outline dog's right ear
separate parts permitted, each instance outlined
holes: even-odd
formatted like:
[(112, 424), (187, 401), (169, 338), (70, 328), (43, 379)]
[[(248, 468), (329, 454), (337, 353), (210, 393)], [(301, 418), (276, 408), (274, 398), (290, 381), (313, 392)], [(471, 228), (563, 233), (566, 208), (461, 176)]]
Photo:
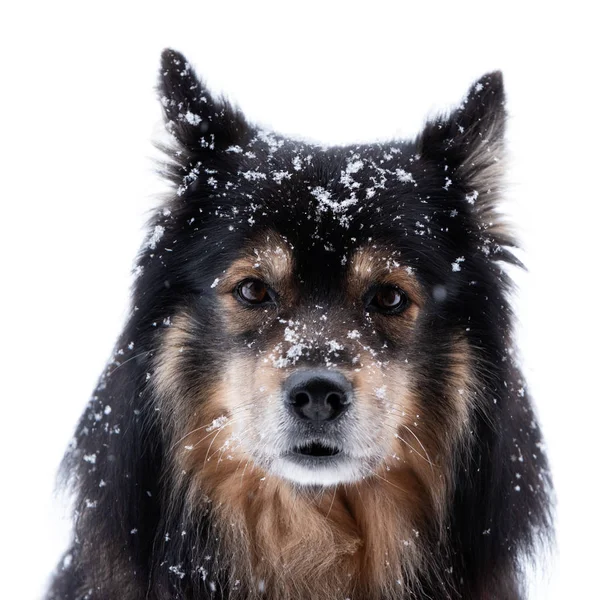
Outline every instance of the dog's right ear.
[(241, 112), (230, 105), (226, 100), (213, 98), (188, 62), (182, 54), (172, 49), (165, 49), (162, 54), (158, 91), (164, 112), (165, 124), (168, 130), (184, 148), (193, 153), (203, 153), (208, 151), (223, 150), (242, 141), (247, 135), (249, 128)]
[(478, 192), (481, 204), (485, 196), (485, 206), (494, 204), (501, 181), (504, 163), (504, 134), (506, 118), (505, 99), (502, 72), (496, 71), (483, 76), (471, 86), (467, 95), (459, 107), (448, 115), (439, 117), (427, 123), (417, 142), (420, 154), (449, 169), (448, 173), (451, 179), (461, 183), (468, 192)]

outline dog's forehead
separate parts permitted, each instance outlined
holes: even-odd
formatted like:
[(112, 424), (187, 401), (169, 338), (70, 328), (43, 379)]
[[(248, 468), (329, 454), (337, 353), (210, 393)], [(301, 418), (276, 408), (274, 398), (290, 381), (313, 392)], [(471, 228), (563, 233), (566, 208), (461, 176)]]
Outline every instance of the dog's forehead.
[(314, 254), (320, 250), (326, 253), (338, 252), (347, 253), (357, 241), (373, 235), (373, 230), (389, 229), (391, 219), (401, 226), (403, 206), (417, 202), (418, 189), (419, 157), (409, 144), (380, 145), (376, 144), (335, 147), (321, 147), (260, 132), (243, 147), (236, 146), (229, 149), (238, 170), (228, 184), (228, 191), (237, 197), (236, 208), (250, 230), (271, 226), (291, 242)]
[[(330, 274), (333, 284), (342, 277), (358, 248), (371, 247), (385, 250), (385, 264), (399, 263), (427, 271), (428, 256), (457, 245), (453, 237), (462, 236), (462, 223), (453, 196), (454, 190), (443, 168), (420, 156), (415, 143), (401, 142), (334, 147), (324, 147), (260, 132), (248, 140), (227, 148), (214, 163), (197, 164), (194, 171), (185, 181), (186, 188), (181, 190), (181, 217), (198, 240), (213, 239), (215, 249), (226, 255), (228, 262), (240, 257), (240, 252), (250, 252), (255, 263), (257, 251), (266, 265), (277, 248), (293, 259), (287, 263), (300, 279), (324, 287), (332, 287), (318, 279)], [(463, 255), (454, 250), (449, 257), (453, 260)], [(277, 238), (276, 248), (269, 246)]]

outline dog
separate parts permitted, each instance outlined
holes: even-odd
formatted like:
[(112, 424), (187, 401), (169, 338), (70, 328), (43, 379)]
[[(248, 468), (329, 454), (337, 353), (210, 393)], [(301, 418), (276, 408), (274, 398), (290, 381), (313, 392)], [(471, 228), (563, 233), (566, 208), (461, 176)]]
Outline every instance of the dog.
[(505, 95), (500, 71), (482, 76), (455, 110), (428, 121), (415, 140), (327, 147), (287, 138), (254, 126), (227, 100), (212, 96), (183, 55), (167, 48), (161, 58), (159, 93), (169, 137), (162, 170), (173, 190), (155, 212), (136, 263), (131, 315), (80, 422), (61, 469), (75, 493), (74, 538), (57, 568), (47, 598), (64, 600), (271, 599), (516, 599), (526, 596), (524, 566), (533, 562), (552, 538), (552, 485), (541, 433), (516, 356), (512, 328), (511, 286), (505, 265), (518, 265), (515, 239), (499, 211), (505, 166)]

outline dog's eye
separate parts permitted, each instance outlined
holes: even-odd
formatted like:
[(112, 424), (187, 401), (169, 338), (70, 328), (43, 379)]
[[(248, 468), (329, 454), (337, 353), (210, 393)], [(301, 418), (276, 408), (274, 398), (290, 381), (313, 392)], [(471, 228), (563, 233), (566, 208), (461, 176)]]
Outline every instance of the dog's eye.
[(274, 301), (268, 287), (264, 282), (256, 279), (246, 279), (239, 283), (236, 288), (236, 293), (239, 299), (245, 303), (255, 305), (263, 304)]
[(381, 285), (374, 290), (367, 307), (382, 313), (393, 314), (398, 314), (407, 308), (409, 302), (407, 294), (402, 290), (396, 286), (392, 285)]

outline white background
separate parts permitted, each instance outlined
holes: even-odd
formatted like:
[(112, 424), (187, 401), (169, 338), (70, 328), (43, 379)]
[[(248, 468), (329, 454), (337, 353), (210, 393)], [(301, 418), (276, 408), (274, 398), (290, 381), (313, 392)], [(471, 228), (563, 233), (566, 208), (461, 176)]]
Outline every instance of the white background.
[(168, 45), (184, 51), (214, 91), (223, 91), (243, 108), (250, 119), (280, 131), (324, 142), (348, 142), (414, 135), (428, 115), (458, 102), (474, 79), (493, 68), (504, 70), (510, 115), (508, 138), (512, 156), (508, 211), (521, 233), (529, 273), (517, 275), (521, 291), (517, 300), (521, 353), (546, 435), (558, 496), (558, 555), (535, 585), (532, 599), (597, 598), (600, 530), (598, 511), (599, 364), (598, 289), (599, 118), (597, 16), (592, 15), (592, 2), (551, 3), (461, 2), (352, 2), (205, 3), (65, 2), (4, 2), (0, 14), (0, 220), (2, 352), (0, 386), (0, 598), (39, 598), (46, 577), (69, 538), (63, 499), (53, 497), (54, 474), (78, 417), (111, 350), (126, 313), (132, 261), (142, 238), (142, 226), (162, 186), (153, 173), (151, 140), (160, 129), (160, 112), (154, 89), (160, 49)]

